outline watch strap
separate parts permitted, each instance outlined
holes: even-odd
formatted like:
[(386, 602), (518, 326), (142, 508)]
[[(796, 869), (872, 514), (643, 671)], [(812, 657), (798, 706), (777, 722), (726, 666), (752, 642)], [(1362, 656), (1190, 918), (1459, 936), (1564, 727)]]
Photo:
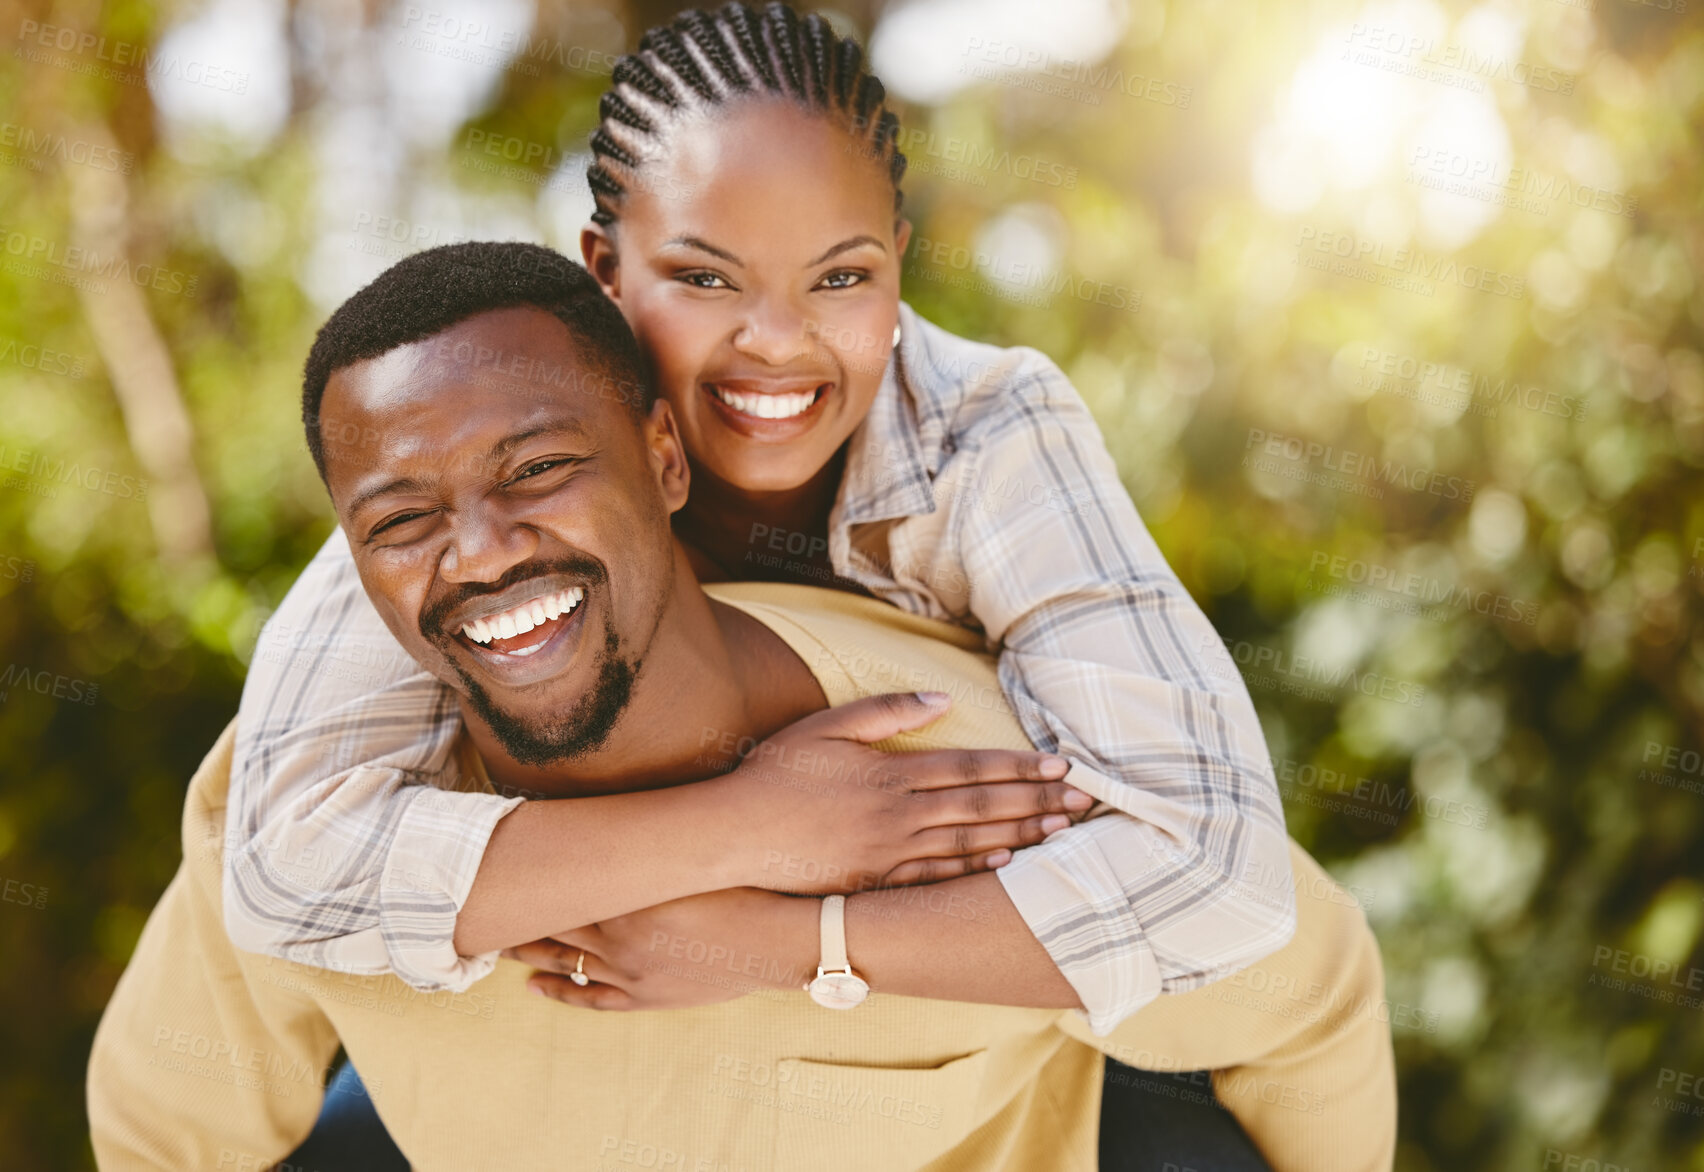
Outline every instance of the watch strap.
[(819, 967), (826, 971), (849, 969), (844, 926), (845, 896), (837, 894), (826, 897), (823, 902), (820, 933), (821, 945), (821, 958)]

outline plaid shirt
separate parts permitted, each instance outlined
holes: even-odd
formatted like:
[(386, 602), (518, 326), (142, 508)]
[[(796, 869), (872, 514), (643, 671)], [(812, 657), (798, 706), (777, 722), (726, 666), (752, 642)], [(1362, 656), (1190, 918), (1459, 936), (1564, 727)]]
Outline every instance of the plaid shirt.
[[(843, 483), (829, 521), (828, 552), (835, 572), (901, 609), (979, 629), (995, 655), (1004, 696), (1035, 746), (1071, 760), (1067, 781), (1099, 799), (1086, 819), (1015, 855), (997, 874), (1015, 906), (1081, 997), (1091, 1029), (1101, 1035), (1160, 994), (1185, 991), (1233, 973), (1283, 946), (1294, 932), (1295, 910), (1283, 813), (1261, 725), (1216, 633), (1165, 562), (1123, 488), (1093, 418), (1062, 372), (1037, 350), (972, 344), (901, 308), (902, 337), (868, 417), (850, 440)], [(462, 990), (494, 968), (495, 954), (462, 958), (452, 947), (453, 930), (495, 823), (529, 795), (476, 793), (450, 753), (461, 720), (451, 692), (403, 653), (366, 598), (342, 533), (333, 533), (263, 630), (241, 700), (225, 856), (226, 926), (238, 946), (338, 971), (394, 974), (420, 988)], [(896, 678), (891, 691), (927, 686)]]

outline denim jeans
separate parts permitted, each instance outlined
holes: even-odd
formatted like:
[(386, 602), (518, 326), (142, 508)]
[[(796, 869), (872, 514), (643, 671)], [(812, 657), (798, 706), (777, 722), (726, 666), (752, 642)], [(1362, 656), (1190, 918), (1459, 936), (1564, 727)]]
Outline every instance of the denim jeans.
[[(1157, 1074), (1128, 1067), (1109, 1058), (1106, 1065), (1100, 1123), (1099, 1172), (1270, 1172), (1269, 1167), (1233, 1117), (1212, 1098), (1206, 1073)], [(352, 1065), (344, 1063), (329, 1086), (322, 1110), (310, 1137), (280, 1167), (279, 1172), (410, 1172), (408, 1163), (387, 1133)]]

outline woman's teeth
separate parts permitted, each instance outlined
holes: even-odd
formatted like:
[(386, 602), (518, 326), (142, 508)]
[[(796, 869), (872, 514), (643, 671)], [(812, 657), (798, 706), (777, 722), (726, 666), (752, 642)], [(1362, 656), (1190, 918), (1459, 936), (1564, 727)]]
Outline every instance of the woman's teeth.
[(765, 419), (786, 419), (794, 417), (809, 409), (817, 399), (821, 388), (817, 388), (807, 392), (774, 394), (741, 393), (718, 387), (713, 387), (715, 393), (722, 402), (741, 413)]
[(462, 631), (472, 641), (488, 645), (494, 638), (513, 638), (573, 610), (584, 597), (584, 588), (577, 587), (530, 600), (508, 611), (463, 626)]

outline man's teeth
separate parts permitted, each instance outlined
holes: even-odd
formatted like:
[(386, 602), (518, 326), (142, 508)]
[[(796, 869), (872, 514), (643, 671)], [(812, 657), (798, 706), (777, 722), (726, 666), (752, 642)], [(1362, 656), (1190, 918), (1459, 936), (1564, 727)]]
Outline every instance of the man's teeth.
[(742, 413), (768, 419), (785, 419), (794, 417), (809, 409), (815, 401), (819, 392), (815, 389), (807, 392), (776, 394), (762, 394), (734, 392), (718, 386), (713, 388), (716, 394), (725, 404)]
[(513, 638), (573, 610), (584, 598), (584, 588), (576, 587), (525, 602), (508, 611), (463, 626), (462, 631), (469, 639), (482, 644), (490, 643), (494, 638)]

